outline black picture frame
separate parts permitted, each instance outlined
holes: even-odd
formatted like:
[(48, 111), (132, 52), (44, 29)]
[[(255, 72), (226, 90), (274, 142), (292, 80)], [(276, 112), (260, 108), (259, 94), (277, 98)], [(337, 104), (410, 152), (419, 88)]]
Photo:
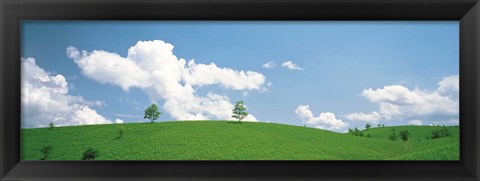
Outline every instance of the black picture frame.
[[(431, 180), (480, 181), (479, 103), (480, 43), (480, 5), (478, 0), (154, 0), (28, 0), (0, 0), (0, 114), (0, 180), (7, 180)], [(460, 161), (20, 161), (20, 24), (22, 20), (380, 20), (460, 20)]]

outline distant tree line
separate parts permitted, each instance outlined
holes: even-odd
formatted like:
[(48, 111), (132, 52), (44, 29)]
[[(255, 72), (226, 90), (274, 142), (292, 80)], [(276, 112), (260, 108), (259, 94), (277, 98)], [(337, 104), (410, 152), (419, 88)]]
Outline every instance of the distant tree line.
[[(366, 134), (362, 131), (360, 130), (356, 127), (353, 129), (349, 128), (348, 130), (348, 134), (350, 134), (356, 136), (362, 137), (366, 136), (367, 137), (371, 137), (371, 135), (370, 134)], [(366, 124), (366, 126), (365, 126), (367, 130), (372, 126), (370, 124)]]

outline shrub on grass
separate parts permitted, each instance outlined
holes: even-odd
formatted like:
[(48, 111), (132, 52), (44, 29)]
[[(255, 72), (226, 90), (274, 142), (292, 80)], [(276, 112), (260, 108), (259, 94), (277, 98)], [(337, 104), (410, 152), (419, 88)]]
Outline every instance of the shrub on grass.
[(440, 132), (438, 129), (431, 132), (431, 139), (436, 139), (442, 137), (440, 136)]
[(370, 130), (368, 129), (371, 128), (371, 125), (367, 123), (365, 126), (366, 130)]
[(55, 127), (54, 123), (52, 122), (49, 123), (49, 128), (52, 129)]
[(397, 135), (395, 129), (392, 129), (392, 133), (388, 138), (389, 140), (396, 141), (397, 139)]
[(410, 135), (411, 134), (407, 131), (409, 130), (404, 130), (406, 131), (400, 131), (399, 136), (400, 134), (401, 139), (404, 141), (408, 141), (408, 139)]
[(125, 132), (125, 128), (122, 126), (117, 128), (118, 138), (123, 138), (123, 136)]
[(356, 127), (353, 129), (349, 128), (348, 131), (348, 133), (352, 135), (357, 136), (363, 137), (364, 135), (365, 134)]
[(99, 154), (99, 152), (98, 151), (91, 148), (89, 149), (87, 149), (83, 154), (82, 160), (92, 160), (98, 156)]
[(444, 125), (441, 129), (437, 129), (431, 132), (431, 139), (436, 139), (450, 136), (453, 137), (453, 135), (449, 129), (445, 126)]
[(43, 152), (43, 157), (39, 159), (42, 160), (48, 160), (48, 157), (52, 148), (52, 146), (44, 146), (41, 150), (42, 154)]

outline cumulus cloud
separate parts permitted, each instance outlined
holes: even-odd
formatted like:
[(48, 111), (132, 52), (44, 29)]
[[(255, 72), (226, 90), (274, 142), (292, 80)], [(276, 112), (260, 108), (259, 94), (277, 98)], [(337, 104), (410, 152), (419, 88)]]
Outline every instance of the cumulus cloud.
[(422, 125), (422, 121), (417, 119), (418, 120), (412, 120), (408, 122), (408, 124), (413, 125)]
[(121, 114), (115, 114), (115, 116), (119, 117), (134, 118), (143, 118), (143, 116), (135, 115)]
[(283, 62), (281, 65), (281, 66), (291, 70), (305, 70), (305, 69), (300, 67), (296, 64), (291, 61), (285, 61), (287, 62)]
[[(82, 73), (87, 76), (101, 83), (109, 83), (120, 86), (125, 90), (132, 86), (145, 87), (151, 86), (148, 80), (149, 76), (148, 72), (143, 71), (142, 69), (133, 62), (124, 59), (117, 54), (101, 51), (96, 50), (90, 53), (85, 51), (79, 52), (76, 48), (72, 47), (67, 47), (67, 54), (69, 57), (74, 59), (76, 64), (82, 68)], [(117, 76), (122, 74), (128, 76)], [(82, 58), (84, 57), (88, 57), (88, 59)], [(99, 72), (106, 72), (102, 73)]]
[(376, 89), (371, 89), (371, 88), (363, 90), (362, 95), (364, 97), (371, 102), (379, 104), (379, 111), (370, 113), (353, 113), (346, 115), (346, 118), (350, 120), (357, 120), (369, 122), (377, 121), (381, 119), (390, 120), (388, 119), (397, 118), (405, 119), (411, 117), (442, 117), (450, 119), (454, 118), (458, 118), (459, 110), (459, 79), (458, 75), (454, 75), (443, 78), (438, 84), (439, 85), (437, 89), (432, 91), (426, 90), (421, 90), (417, 88), (413, 89), (409, 89), (401, 85), (391, 85)]
[(457, 115), (459, 110), (458, 107), (458, 100), (453, 99), (448, 96), (444, 96), (435, 91), (431, 92), (416, 89), (414, 90), (410, 90), (405, 87), (397, 85), (392, 86), (386, 86), (383, 88), (375, 90), (371, 89), (364, 90), (362, 94), (365, 97), (370, 101), (376, 103), (385, 103), (397, 106), (400, 112), (406, 112), (410, 114), (417, 115), (437, 114), (452, 115)]
[(276, 64), (272, 61), (270, 61), (262, 65), (262, 67), (268, 69), (272, 69), (276, 67)]
[(216, 84), (228, 88), (236, 90), (260, 90), (266, 79), (262, 74), (256, 72), (250, 71), (238, 71), (228, 68), (221, 68), (217, 67), (214, 63), (206, 64), (196, 64), (194, 60), (190, 60), (182, 75), (182, 78), (185, 83), (192, 86), (201, 85), (211, 85)]
[[(249, 91), (254, 90), (263, 91), (267, 89), (263, 86), (267, 77), (259, 73), (251, 71), (240, 71), (224, 67), (219, 67), (213, 63), (207, 64), (197, 63), (193, 60), (188, 61), (176, 57), (173, 53), (174, 46), (161, 40), (156, 40), (152, 41), (140, 41), (129, 49), (126, 57), (122, 57), (117, 54), (100, 50), (95, 50), (91, 52), (81, 51), (74, 47), (67, 47), (67, 55), (74, 60), (84, 75), (98, 82), (120, 86), (122, 89), (127, 90), (132, 87), (136, 87), (144, 90), (153, 101), (164, 100), (163, 108), (174, 118), (178, 120), (193, 120), (222, 119), (231, 120), (231, 111), (234, 107), (227, 96), (210, 92), (207, 95), (201, 96), (196, 93), (195, 88), (208, 85), (216, 85), (228, 89), (243, 91)], [(256, 121), (255, 117), (251, 115), (244, 120)]]
[(457, 119), (452, 119), (445, 121), (446, 120), (436, 121), (432, 121), (433, 124), (438, 125), (457, 125), (459, 124), (459, 120)]
[(458, 99), (459, 93), (459, 76), (457, 75), (454, 75), (446, 77), (439, 82), (438, 85), (437, 91), (440, 95), (447, 96), (453, 99)]
[(333, 113), (329, 112), (321, 112), (319, 116), (315, 117), (311, 111), (309, 107), (309, 105), (299, 105), (295, 111), (295, 112), (297, 116), (298, 117), (302, 119), (304, 124), (313, 126), (317, 128), (323, 129), (336, 130), (344, 128), (348, 126), (349, 124), (345, 122), (344, 123), (341, 119), (337, 119)]
[(375, 112), (367, 113), (361, 113), (363, 112), (347, 114), (345, 117), (350, 120), (357, 121), (362, 121), (374, 123), (378, 123), (378, 122), (382, 117), (379, 113), (374, 111)]
[(100, 101), (89, 101), (80, 96), (73, 96), (68, 94), (68, 83), (62, 74), (53, 75), (37, 65), (34, 58), (21, 58), (22, 75), (21, 86), (22, 124), (22, 128), (41, 127), (45, 127), (51, 122), (58, 126), (92, 124), (107, 124), (113, 122), (100, 115), (89, 106), (102, 106), (106, 104)]
[(115, 122), (116, 124), (120, 124), (124, 122), (124, 121), (120, 119), (116, 119)]

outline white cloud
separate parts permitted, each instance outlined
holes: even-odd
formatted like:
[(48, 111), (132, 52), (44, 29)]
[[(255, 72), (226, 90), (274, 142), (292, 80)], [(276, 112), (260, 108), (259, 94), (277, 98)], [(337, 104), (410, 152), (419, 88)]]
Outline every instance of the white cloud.
[(247, 97), (249, 95), (248, 91), (245, 91), (241, 94), (245, 97)]
[(299, 105), (295, 111), (296, 115), (303, 120), (303, 123), (318, 128), (323, 129), (336, 130), (347, 127), (349, 124), (345, 122), (344, 123), (341, 119), (337, 119), (334, 114), (329, 112), (322, 113), (321, 112), (319, 116), (315, 117), (311, 111), (309, 107), (309, 105)]
[[(404, 119), (419, 117), (442, 117), (449, 119), (458, 118), (459, 110), (459, 92), (458, 75), (445, 77), (441, 80), (437, 89), (432, 91), (416, 89), (411, 90), (401, 85), (389, 85), (375, 90), (370, 88), (363, 90), (362, 95), (364, 97), (371, 102), (379, 104), (379, 111), (367, 114), (363, 113), (352, 113), (347, 115), (347, 119), (354, 120), (358, 120), (370, 122), (382, 119), (389, 120), (393, 118)], [(377, 113), (374, 116), (373, 113)]]
[(450, 96), (450, 98), (454, 99), (458, 99), (459, 93), (459, 76), (457, 75), (452, 75), (454, 76), (450, 76), (446, 77), (439, 82), (439, 87), (437, 88), (437, 92), (442, 95), (446, 96)]
[[(115, 53), (95, 50), (91, 52), (81, 51), (73, 47), (67, 48), (67, 55), (74, 60), (84, 75), (100, 83), (107, 83), (120, 86), (122, 89), (127, 90), (131, 87), (137, 87), (143, 89), (150, 97), (151, 101), (165, 100), (163, 107), (174, 119), (181, 120), (194, 120), (219, 119), (232, 120), (231, 116), (232, 104), (227, 96), (209, 92), (206, 96), (201, 96), (196, 93), (194, 87), (209, 85), (217, 85), (229, 89), (245, 91), (257, 90), (262, 91), (267, 90), (264, 86), (266, 78), (262, 74), (251, 71), (240, 71), (229, 68), (222, 68), (213, 63), (207, 64), (195, 63), (194, 60), (187, 61), (176, 57), (173, 53), (173, 45), (164, 42), (160, 40), (152, 41), (140, 41), (128, 50), (128, 56), (122, 57)], [(250, 116), (245, 119), (256, 121), (255, 116)]]
[(35, 59), (31, 58), (21, 58), (22, 72), (21, 88), (22, 118), (22, 127), (26, 128), (37, 127), (45, 127), (51, 122), (59, 126), (93, 124), (107, 124), (113, 122), (100, 115), (94, 110), (90, 106), (100, 107), (106, 104), (100, 101), (88, 101), (83, 98), (84, 97), (68, 95), (68, 83), (62, 74), (53, 75), (37, 65)]
[(368, 89), (363, 91), (362, 95), (372, 102), (377, 103), (381, 103), (390, 104), (398, 107), (399, 110), (395, 110), (398, 112), (408, 113), (410, 115), (425, 115), (432, 114), (453, 115), (457, 115), (459, 110), (458, 107), (458, 100), (452, 99), (451, 97), (447, 96), (440, 95), (437, 91), (430, 92), (416, 89), (414, 90), (409, 90), (408, 88), (398, 85), (391, 86), (386, 86), (383, 88), (374, 90), (372, 89)]
[[(123, 58), (117, 54), (113, 54), (108, 52), (96, 50), (90, 53), (85, 51), (80, 52), (74, 47), (67, 47), (67, 53), (70, 58), (74, 59), (77, 65), (82, 68), (82, 73), (87, 76), (101, 83), (109, 83), (114, 85), (118, 85), (125, 90), (132, 86), (142, 87), (146, 87), (151, 86), (148, 80), (149, 76), (148, 72), (143, 70), (133, 62), (129, 60)], [(118, 76), (123, 75), (125, 76)]]
[(431, 122), (436, 125), (457, 125), (459, 124), (459, 120), (457, 119), (452, 119), (448, 120), (436, 121)]
[(272, 69), (276, 67), (276, 64), (272, 61), (270, 61), (262, 65), (262, 67), (268, 69)]
[(116, 119), (115, 122), (116, 124), (120, 124), (125, 122), (124, 121), (120, 119)]
[(115, 114), (115, 116), (119, 117), (134, 118), (143, 118), (143, 116), (135, 115), (121, 114)]
[(410, 125), (422, 125), (422, 121), (417, 119), (416, 120), (412, 120), (407, 123)]
[(283, 62), (281, 65), (281, 66), (291, 70), (305, 70), (305, 69), (300, 67), (291, 61), (286, 61), (287, 62)]
[(374, 123), (378, 123), (378, 121), (383, 117), (380, 114), (374, 111), (375, 112), (367, 113), (361, 113), (363, 112), (347, 114), (345, 117), (350, 120), (357, 121), (362, 121)]
[(379, 104), (379, 111), (383, 118), (389, 120), (393, 117), (396, 116), (400, 116), (404, 114), (402, 113), (404, 112), (400, 111), (400, 105), (397, 105), (389, 103), (388, 103), (383, 102)]
[(112, 121), (107, 119), (100, 115), (94, 110), (87, 106), (80, 106), (79, 109), (75, 110), (69, 121), (71, 124), (72, 125), (76, 125), (95, 124), (105, 124), (112, 123)]
[(248, 71), (238, 71), (228, 68), (221, 68), (217, 67), (214, 63), (206, 64), (196, 64), (194, 60), (190, 60), (187, 67), (182, 75), (183, 81), (187, 84), (194, 86), (210, 85), (217, 84), (222, 86), (226, 88), (230, 88), (236, 90), (260, 90), (266, 79), (262, 74), (256, 72)]

